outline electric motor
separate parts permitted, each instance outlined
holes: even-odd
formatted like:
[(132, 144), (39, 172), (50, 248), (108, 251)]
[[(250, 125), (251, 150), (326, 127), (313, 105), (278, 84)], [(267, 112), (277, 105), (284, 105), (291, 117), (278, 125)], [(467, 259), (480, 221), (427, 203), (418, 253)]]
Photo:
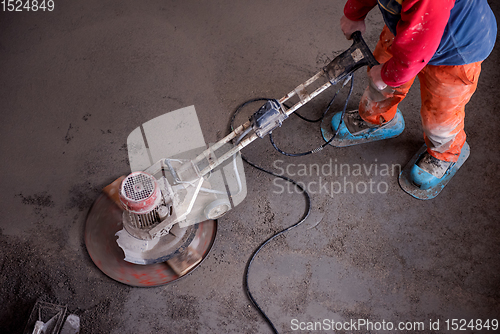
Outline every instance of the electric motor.
[(123, 222), (125, 229), (132, 235), (140, 239), (152, 239), (148, 232), (166, 218), (172, 214), (172, 206), (170, 201), (166, 201), (163, 195), (158, 181), (150, 174), (143, 172), (134, 172), (129, 175), (122, 181), (119, 196), (124, 209)]

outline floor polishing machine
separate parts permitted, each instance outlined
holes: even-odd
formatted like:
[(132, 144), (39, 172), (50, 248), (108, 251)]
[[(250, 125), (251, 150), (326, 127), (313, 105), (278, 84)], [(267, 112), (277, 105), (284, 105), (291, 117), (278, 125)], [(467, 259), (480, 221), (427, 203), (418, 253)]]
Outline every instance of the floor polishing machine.
[(119, 178), (105, 188), (93, 205), (87, 217), (85, 229), (85, 243), (90, 256), (99, 269), (114, 280), (133, 286), (156, 286), (170, 283), (191, 272), (204, 260), (213, 245), (217, 229), (217, 219), (243, 201), (246, 195), (246, 183), (240, 151), (256, 139), (264, 137), (280, 126), (287, 117), (331, 86), (347, 82), (354, 71), (364, 66), (373, 66), (378, 64), (358, 31), (352, 35), (353, 45), (333, 60), (316, 74), (279, 100), (268, 100), (248, 120), (214, 145), (205, 145), (194, 107), (183, 108), (158, 117), (143, 124), (134, 130), (127, 139), (127, 147), (132, 173)]

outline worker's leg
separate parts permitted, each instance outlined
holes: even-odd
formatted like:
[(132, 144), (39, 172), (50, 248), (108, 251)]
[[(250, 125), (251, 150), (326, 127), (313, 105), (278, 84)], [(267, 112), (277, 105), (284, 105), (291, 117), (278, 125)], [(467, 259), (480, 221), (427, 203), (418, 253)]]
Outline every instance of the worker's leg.
[[(359, 107), (359, 113), (363, 120), (369, 123), (379, 125), (384, 123), (393, 119), (396, 113), (398, 104), (404, 99), (414, 80), (414, 79), (398, 87), (394, 88), (395, 90), (391, 96), (381, 99), (375, 99), (369, 97), (372, 95), (369, 91), (370, 87), (366, 89), (361, 99)], [(391, 46), (394, 39), (394, 35), (390, 31), (387, 26), (384, 26), (378, 43), (373, 53), (378, 62), (382, 64), (392, 58)]]
[(437, 66), (427, 65), (419, 75), (422, 102), (421, 115), (425, 139), (429, 154), (440, 160), (456, 162), (464, 145), (466, 137), (464, 130), (465, 106), (469, 101), (476, 89), (479, 75), (481, 70), (481, 62), (457, 66)]

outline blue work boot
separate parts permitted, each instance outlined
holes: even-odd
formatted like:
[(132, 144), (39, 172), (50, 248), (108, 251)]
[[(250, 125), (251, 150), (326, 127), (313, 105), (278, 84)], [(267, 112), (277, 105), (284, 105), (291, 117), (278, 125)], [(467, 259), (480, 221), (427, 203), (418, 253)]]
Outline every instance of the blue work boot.
[(397, 137), (404, 129), (405, 123), (401, 111), (398, 109), (394, 118), (391, 120), (381, 125), (373, 125), (363, 120), (359, 114), (358, 110), (346, 111), (343, 119), (341, 119), (342, 112), (339, 112), (332, 116), (330, 132), (326, 129), (322, 128), (323, 138), (328, 141), (337, 131), (337, 134), (331, 143), (332, 146), (341, 147), (355, 145), (379, 140)]
[(446, 161), (440, 160), (431, 155), (426, 151), (420, 158), (413, 166), (410, 173), (410, 179), (413, 184), (422, 190), (426, 190), (436, 186), (441, 181), (443, 177), (450, 169), (450, 167), (455, 163)]
[(460, 168), (467, 159), (470, 153), (469, 145), (465, 142), (457, 162), (449, 162), (438, 159), (430, 155), (427, 151), (427, 146), (423, 145), (420, 150), (416, 153), (400, 173), (399, 179), (399, 183), (402, 189), (413, 197), (424, 200), (431, 199), (437, 196), (443, 189)]

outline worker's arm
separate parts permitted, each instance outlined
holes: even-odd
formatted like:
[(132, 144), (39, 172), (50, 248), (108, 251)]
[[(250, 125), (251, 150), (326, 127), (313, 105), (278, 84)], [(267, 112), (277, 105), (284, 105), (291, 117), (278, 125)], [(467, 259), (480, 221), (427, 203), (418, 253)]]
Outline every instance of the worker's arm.
[(369, 0), (365, 1), (361, 0), (348, 0), (344, 8), (344, 14), (340, 21), (341, 30), (342, 30), (346, 38), (350, 40), (352, 35), (355, 31), (359, 31), (363, 34), (366, 28), (364, 20), (368, 12), (376, 5), (377, 1)]
[[(450, 15), (450, 11), (454, 5), (455, 0), (404, 0), (402, 6), (401, 19), (397, 26), (397, 33), (391, 48), (393, 57), (383, 65), (374, 67), (370, 77), (379, 88), (385, 85), (396, 87), (405, 83), (417, 75), (430, 60), (437, 50)], [(354, 29), (364, 28), (364, 20), (369, 11), (377, 4), (377, 0), (348, 0), (344, 8), (344, 16), (341, 20), (341, 27), (346, 37), (351, 35)]]
[(344, 14), (349, 20), (356, 21), (363, 21), (366, 17), (368, 13), (372, 9), (377, 5), (377, 0), (348, 0), (344, 8)]
[(393, 57), (384, 64), (381, 69), (381, 78), (388, 85), (394, 87), (400, 86), (414, 77), (425, 67), (437, 50), (450, 15), (450, 11), (454, 5), (455, 0), (404, 0), (402, 6), (401, 19), (397, 26), (397, 33), (391, 48)]

